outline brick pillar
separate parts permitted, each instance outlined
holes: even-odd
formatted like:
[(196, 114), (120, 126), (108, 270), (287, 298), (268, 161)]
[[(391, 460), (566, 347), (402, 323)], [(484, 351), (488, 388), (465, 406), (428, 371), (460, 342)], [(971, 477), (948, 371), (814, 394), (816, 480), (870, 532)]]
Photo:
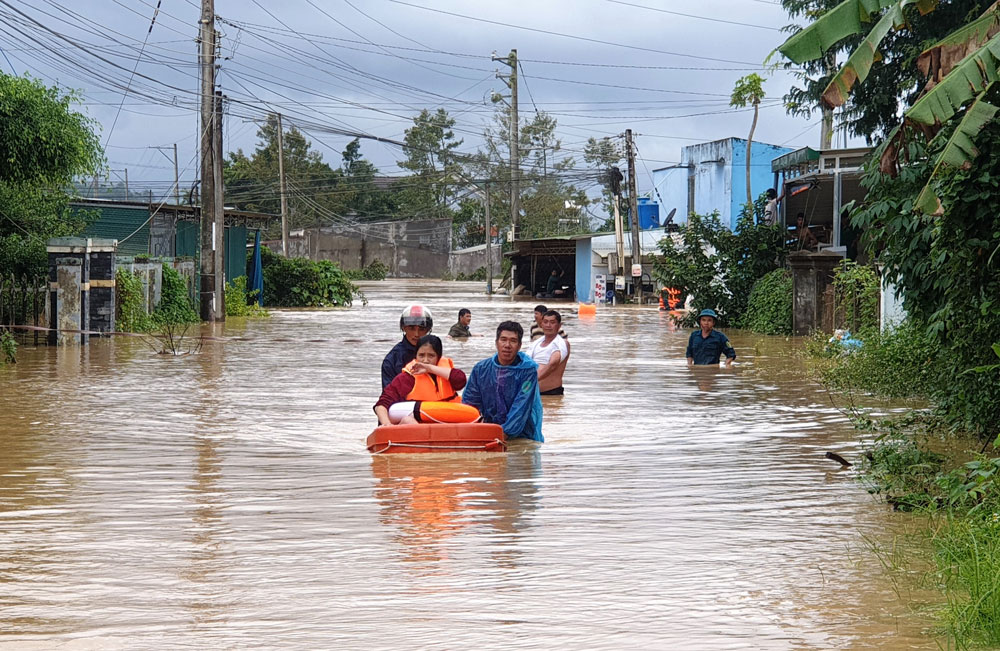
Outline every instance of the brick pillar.
[(91, 240), (89, 255), (89, 330), (107, 334), (115, 331), (115, 303), (116, 297), (115, 274), (116, 241), (112, 240)]
[(832, 326), (825, 322), (824, 315), (832, 312), (832, 299), (834, 292), (827, 290), (831, 285), (835, 270), (844, 258), (840, 254), (823, 251), (816, 253), (805, 251), (797, 251), (788, 255), (788, 263), (793, 275), (793, 335), (808, 335), (814, 330)]
[(56, 345), (74, 343), (87, 344), (90, 337), (85, 331), (112, 332), (114, 327), (114, 257), (117, 241), (72, 237), (49, 239), (47, 246), (49, 262), (49, 344)]
[(53, 345), (62, 345), (70, 343), (85, 343), (79, 333), (66, 331), (80, 331), (85, 321), (82, 307), (82, 292), (84, 283), (87, 242), (85, 238), (63, 237), (49, 240), (47, 246), (49, 265), (50, 318), (48, 342)]

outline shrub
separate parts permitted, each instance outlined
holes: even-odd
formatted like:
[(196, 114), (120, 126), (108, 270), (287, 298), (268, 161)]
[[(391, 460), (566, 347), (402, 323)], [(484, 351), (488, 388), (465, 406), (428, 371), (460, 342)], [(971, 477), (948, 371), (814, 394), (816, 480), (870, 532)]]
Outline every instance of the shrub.
[(345, 270), (344, 272), (350, 280), (365, 280), (380, 281), (386, 278), (389, 270), (388, 266), (376, 258), (366, 266), (360, 269), (354, 270)]
[(196, 323), (201, 320), (192, 303), (187, 285), (176, 270), (168, 264), (162, 264), (162, 287), (160, 300), (154, 311), (152, 318), (155, 325), (160, 326), (172, 324)]
[(738, 322), (739, 327), (763, 334), (787, 335), (792, 333), (792, 312), (793, 300), (792, 291), (793, 285), (791, 272), (785, 269), (777, 269), (768, 273), (755, 283), (749, 297), (746, 310)]
[(266, 248), (262, 248), (262, 269), (266, 291), (265, 302), (270, 306), (304, 307), (351, 306), (354, 295), (360, 295), (359, 291), (337, 264), (329, 261), (314, 261), (304, 258), (286, 258), (270, 251)]
[(850, 353), (834, 357), (822, 374), (822, 381), (829, 387), (850, 393), (857, 392), (887, 398), (931, 398), (936, 394), (939, 384), (939, 370), (940, 351), (921, 324), (908, 320), (895, 329), (885, 331), (871, 330), (867, 333), (860, 348)]
[(846, 259), (834, 274), (833, 283), (835, 290), (835, 307), (839, 322), (856, 334), (877, 329), (879, 324), (879, 305), (880, 285), (879, 278), (874, 268), (858, 264)]
[(756, 223), (754, 217), (760, 206), (744, 206), (734, 232), (721, 222), (717, 213), (710, 215), (691, 214), (687, 223), (679, 227), (680, 244), (676, 243), (668, 235), (659, 244), (661, 255), (654, 261), (653, 275), (664, 286), (679, 289), (683, 295), (692, 295), (694, 311), (681, 321), (685, 325), (694, 325), (694, 314), (705, 308), (711, 308), (720, 314), (719, 324), (737, 324), (746, 310), (749, 297), (756, 282), (770, 272), (782, 266), (784, 258), (784, 234), (781, 227)]
[(152, 330), (154, 325), (152, 320), (146, 311), (146, 307), (142, 281), (133, 273), (123, 268), (119, 268), (116, 272), (115, 299), (116, 306), (116, 328), (123, 332), (148, 332)]
[(17, 342), (9, 330), (0, 330), (0, 365), (7, 364), (16, 364), (16, 359)]
[(270, 316), (268, 312), (258, 305), (256, 298), (259, 290), (247, 291), (247, 276), (239, 276), (225, 286), (225, 304), (227, 316), (262, 317)]

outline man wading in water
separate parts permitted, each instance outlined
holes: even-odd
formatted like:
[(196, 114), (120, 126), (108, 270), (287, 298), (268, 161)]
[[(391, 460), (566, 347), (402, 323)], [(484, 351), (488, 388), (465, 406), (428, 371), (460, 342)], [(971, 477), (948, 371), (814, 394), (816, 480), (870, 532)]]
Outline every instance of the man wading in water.
[(717, 318), (717, 314), (712, 309), (705, 309), (700, 312), (697, 319), (700, 329), (691, 334), (686, 352), (688, 365), (719, 365), (720, 355), (725, 354), (727, 368), (731, 366), (736, 354), (727, 337), (714, 329)]

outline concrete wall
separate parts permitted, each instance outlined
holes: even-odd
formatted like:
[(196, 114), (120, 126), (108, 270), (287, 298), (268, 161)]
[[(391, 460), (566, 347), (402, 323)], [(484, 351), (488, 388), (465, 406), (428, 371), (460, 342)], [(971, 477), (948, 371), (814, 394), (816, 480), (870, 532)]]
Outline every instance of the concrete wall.
[[(457, 276), (460, 272), (468, 276), (481, 268), (487, 267), (486, 244), (450, 252), (448, 269), (452, 276)], [(502, 268), (501, 253), (501, 247), (494, 245), (492, 251), (493, 272), (494, 278), (499, 277)]]
[[(448, 271), (451, 248), (452, 219), (433, 219), (363, 224), (353, 224), (306, 229), (289, 238), (289, 256), (306, 257), (313, 260), (330, 260), (339, 263), (343, 269), (359, 269), (378, 259), (387, 266), (391, 277), (421, 277), (440, 278)], [(267, 242), (270, 248), (275, 249), (275, 242)]]

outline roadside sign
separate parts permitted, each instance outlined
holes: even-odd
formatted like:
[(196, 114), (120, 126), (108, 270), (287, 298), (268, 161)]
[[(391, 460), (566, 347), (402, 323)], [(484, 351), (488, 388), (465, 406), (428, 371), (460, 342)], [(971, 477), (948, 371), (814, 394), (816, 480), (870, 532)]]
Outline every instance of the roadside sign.
[(642, 277), (642, 264), (632, 264), (632, 277)]
[(606, 274), (598, 274), (595, 276), (594, 297), (595, 304), (605, 302), (606, 298)]

